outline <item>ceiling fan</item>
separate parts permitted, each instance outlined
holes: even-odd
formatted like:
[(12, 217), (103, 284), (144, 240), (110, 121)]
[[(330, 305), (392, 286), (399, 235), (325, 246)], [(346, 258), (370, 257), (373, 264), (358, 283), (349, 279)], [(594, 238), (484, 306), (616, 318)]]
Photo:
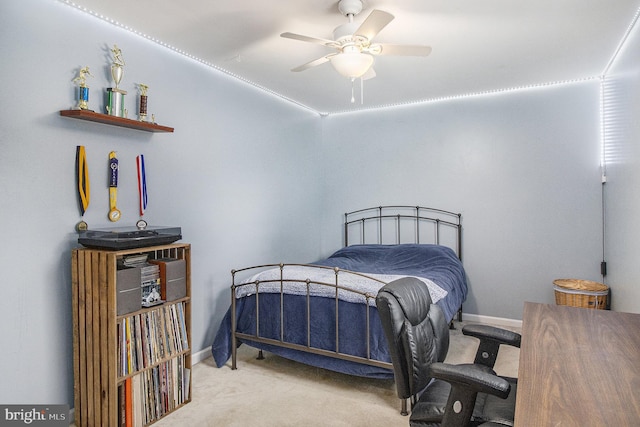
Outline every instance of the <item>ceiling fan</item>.
[(339, 11), (348, 18), (349, 22), (338, 27), (334, 31), (334, 40), (312, 37), (286, 32), (281, 34), (282, 37), (323, 45), (338, 50), (336, 51), (292, 69), (293, 72), (299, 72), (329, 62), (342, 75), (352, 79), (359, 78), (366, 79), (375, 77), (375, 73), (372, 67), (375, 56), (382, 55), (415, 56), (428, 56), (432, 50), (430, 46), (414, 45), (402, 45), (382, 43), (372, 43), (372, 39), (393, 20), (394, 16), (389, 13), (379, 10), (373, 10), (359, 26), (353, 22), (353, 17), (362, 11), (362, 0), (340, 0), (338, 4)]

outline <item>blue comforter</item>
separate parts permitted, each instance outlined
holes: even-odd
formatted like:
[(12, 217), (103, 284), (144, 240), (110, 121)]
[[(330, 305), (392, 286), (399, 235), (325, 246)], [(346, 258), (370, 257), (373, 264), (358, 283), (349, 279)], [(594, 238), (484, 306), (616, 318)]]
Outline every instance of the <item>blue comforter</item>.
[[(446, 246), (418, 244), (396, 245), (355, 245), (342, 248), (326, 259), (318, 261), (313, 264), (372, 274), (385, 274), (415, 276), (429, 279), (448, 292), (447, 296), (437, 303), (443, 310), (448, 321), (452, 319), (467, 296), (466, 276), (462, 265), (455, 252)], [(340, 351), (364, 357), (369, 347), (373, 359), (389, 362), (390, 358), (376, 308), (341, 300), (338, 308), (341, 320), (339, 328), (340, 342)], [(279, 307), (279, 294), (260, 294), (260, 310), (256, 310), (255, 296), (239, 299), (237, 306), (237, 327), (239, 332), (255, 333), (256, 313), (260, 313), (260, 336), (279, 339), (280, 324)], [(303, 363), (353, 375), (384, 378), (393, 378), (393, 373), (389, 370), (302, 352), (255, 342), (246, 342), (251, 345)], [(332, 299), (316, 297), (314, 301), (312, 325), (314, 346), (331, 350), (335, 348), (335, 304)], [(286, 341), (304, 345), (306, 338), (306, 300), (304, 296), (287, 295), (285, 303), (286, 313)], [(231, 355), (231, 313), (229, 308), (222, 322), (212, 345), (212, 352), (218, 368), (223, 366)], [(362, 338), (367, 308), (371, 317), (369, 346)]]
[(313, 264), (329, 266), (365, 273), (406, 275), (428, 278), (448, 292), (448, 296), (442, 301), (438, 303), (443, 310), (448, 322), (452, 319), (466, 297), (467, 293), (466, 275), (461, 262), (453, 250), (445, 246), (425, 244), (403, 244), (399, 245), (356, 245), (342, 248), (325, 260), (319, 261)]

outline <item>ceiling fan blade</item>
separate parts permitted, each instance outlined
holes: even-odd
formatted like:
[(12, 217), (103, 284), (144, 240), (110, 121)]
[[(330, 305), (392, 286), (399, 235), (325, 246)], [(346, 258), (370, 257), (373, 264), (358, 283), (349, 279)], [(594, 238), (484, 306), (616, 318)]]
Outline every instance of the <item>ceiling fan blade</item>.
[(384, 44), (376, 44), (372, 46), (368, 49), (369, 52), (376, 55), (386, 55), (409, 56), (427, 56), (431, 53), (432, 49), (430, 46), (414, 45), (404, 45), (388, 44), (382, 43)]
[(304, 64), (295, 68), (291, 69), (292, 72), (299, 72), (320, 65), (329, 61), (332, 56), (337, 55), (335, 54), (330, 54), (323, 57), (314, 60)]
[(373, 10), (361, 25), (354, 33), (354, 36), (359, 36), (367, 38), (370, 41), (388, 24), (394, 19), (394, 16), (389, 13), (379, 10)]
[(335, 41), (331, 40), (312, 37), (297, 34), (288, 32), (286, 32), (281, 34), (281, 37), (286, 38), (307, 42), (323, 45), (331, 47), (335, 47), (340, 46)]

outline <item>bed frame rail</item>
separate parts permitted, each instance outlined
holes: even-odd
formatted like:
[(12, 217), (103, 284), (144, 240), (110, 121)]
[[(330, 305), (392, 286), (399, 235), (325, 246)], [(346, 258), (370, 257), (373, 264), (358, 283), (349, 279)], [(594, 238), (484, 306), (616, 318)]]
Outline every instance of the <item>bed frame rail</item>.
[[(393, 370), (392, 363), (376, 360), (371, 357), (370, 314), (367, 308), (366, 313), (366, 330), (363, 338), (366, 342), (366, 357), (357, 356), (345, 353), (339, 351), (340, 339), (339, 335), (340, 313), (338, 306), (340, 299), (339, 295), (343, 292), (352, 294), (362, 298), (363, 304), (375, 306), (376, 295), (354, 290), (340, 285), (340, 275), (351, 274), (379, 283), (380, 287), (387, 283), (364, 274), (334, 267), (303, 264), (266, 264), (231, 271), (232, 276), (231, 297), (232, 315), (231, 319), (232, 337), (232, 369), (237, 369), (237, 349), (238, 339), (243, 339), (331, 357)], [(312, 346), (311, 341), (311, 315), (310, 311), (311, 291), (313, 286), (327, 287), (331, 292), (335, 307), (335, 346), (333, 350), (329, 350)], [(286, 293), (287, 283), (295, 283), (306, 283), (306, 311), (307, 333), (305, 345), (285, 341), (284, 320), (284, 297)], [(260, 336), (260, 305), (261, 285), (272, 283), (279, 284), (279, 292), (268, 292), (279, 294), (280, 302), (280, 330), (278, 339)], [(238, 332), (236, 322), (236, 296), (238, 288), (251, 286), (256, 299), (256, 314), (255, 335)], [(334, 271), (335, 282), (330, 283), (317, 281), (306, 278), (285, 278), (284, 270), (289, 266), (304, 267)], [(252, 271), (256, 273), (271, 268), (278, 268), (281, 276), (277, 279), (236, 283), (238, 273)]]
[(344, 245), (357, 244), (375, 244), (430, 243), (449, 246), (454, 250), (460, 259), (462, 259), (462, 237), (461, 214), (433, 208), (418, 206), (389, 205), (367, 208), (345, 213), (344, 232)]

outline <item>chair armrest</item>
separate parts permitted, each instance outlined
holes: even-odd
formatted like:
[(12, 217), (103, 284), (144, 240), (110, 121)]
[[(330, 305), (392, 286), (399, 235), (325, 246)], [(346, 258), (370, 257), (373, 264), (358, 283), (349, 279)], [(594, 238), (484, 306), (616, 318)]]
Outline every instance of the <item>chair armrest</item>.
[(462, 331), (464, 335), (472, 336), (478, 338), (480, 342), (474, 363), (481, 364), (493, 368), (495, 363), (500, 345), (504, 344), (519, 348), (521, 343), (521, 335), (515, 332), (487, 325), (477, 324), (464, 325)]
[(452, 385), (457, 384), (476, 392), (492, 394), (501, 398), (506, 398), (509, 394), (511, 386), (507, 380), (498, 376), (493, 372), (480, 365), (468, 364), (457, 365), (446, 363), (432, 363), (429, 368), (430, 372), (430, 376), (447, 382)]
[(504, 399), (508, 397), (511, 387), (508, 381), (498, 376), (484, 366), (471, 364), (455, 365), (444, 363), (432, 363), (429, 368), (430, 376), (449, 383), (451, 387), (441, 425), (443, 427), (468, 425), (471, 420), (478, 392), (494, 395)]
[(518, 333), (504, 329), (482, 324), (468, 324), (463, 327), (462, 331), (464, 335), (473, 336), (480, 339), (489, 339), (500, 342), (502, 344), (510, 345), (519, 348), (521, 343), (521, 335)]

